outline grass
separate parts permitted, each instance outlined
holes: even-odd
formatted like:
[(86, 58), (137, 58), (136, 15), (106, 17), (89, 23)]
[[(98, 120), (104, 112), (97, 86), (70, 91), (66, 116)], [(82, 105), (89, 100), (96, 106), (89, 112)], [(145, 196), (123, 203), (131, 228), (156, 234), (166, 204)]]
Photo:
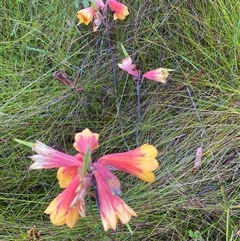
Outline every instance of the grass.
[[(40, 240), (195, 240), (238, 240), (240, 208), (239, 179), (240, 172), (239, 155), (239, 100), (240, 86), (239, 82), (240, 26), (240, 4), (232, 0), (228, 1), (154, 1), (147, 3), (140, 1), (125, 1), (129, 8), (130, 14), (125, 21), (117, 21), (111, 28), (112, 45), (118, 63), (123, 57), (120, 44), (123, 44), (131, 56), (145, 71), (162, 66), (175, 69), (166, 85), (146, 81), (142, 87), (141, 118), (139, 143), (149, 143), (155, 145), (159, 152), (160, 169), (156, 171), (156, 181), (150, 185), (123, 174), (118, 174), (124, 190), (123, 198), (137, 213), (139, 217), (130, 221), (134, 233), (131, 237), (126, 227), (118, 227), (117, 231), (103, 232), (95, 203), (92, 199), (87, 200), (88, 216), (78, 221), (77, 226), (70, 230), (66, 226), (56, 227), (50, 224), (48, 216), (43, 213), (48, 204), (59, 192), (54, 170), (29, 171), (31, 150), (14, 142), (13, 138), (33, 141), (37, 139), (57, 149), (74, 153), (72, 146), (74, 134), (86, 127), (100, 134), (100, 147), (96, 152), (94, 158), (107, 153), (125, 150), (136, 147), (136, 91), (134, 83), (129, 76), (117, 69), (119, 81), (118, 93), (120, 100), (120, 113), (117, 117), (116, 100), (112, 75), (110, 54), (104, 34), (104, 28), (93, 34), (87, 26), (76, 27), (76, 9), (73, 1), (18, 1), (3, 1), (0, 12), (2, 26), (0, 36), (0, 65), (1, 77), (0, 120), (1, 166), (0, 179), (2, 184), (0, 188), (0, 240), (29, 240), (29, 229), (33, 232), (40, 230)], [(80, 84), (84, 89), (80, 94), (60, 84), (52, 78), (52, 73), (63, 68), (73, 79), (76, 72), (80, 69)], [(204, 153), (200, 169), (193, 174), (192, 169), (196, 150), (203, 143)], [(189, 237), (189, 230), (200, 236), (196, 237)]]

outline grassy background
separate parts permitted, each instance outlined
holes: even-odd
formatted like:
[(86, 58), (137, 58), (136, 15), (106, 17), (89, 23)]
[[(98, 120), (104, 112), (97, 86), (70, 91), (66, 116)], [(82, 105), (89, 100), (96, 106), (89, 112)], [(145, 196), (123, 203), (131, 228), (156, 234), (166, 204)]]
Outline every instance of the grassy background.
[[(84, 26), (76, 27), (76, 9), (73, 1), (36, 1), (16, 0), (3, 2), (0, 9), (1, 30), (0, 37), (0, 150), (0, 181), (0, 240), (28, 240), (28, 232), (34, 224), (41, 233), (40, 240), (229, 240), (238, 240), (238, 236), (233, 235), (239, 230), (240, 202), (239, 188), (240, 160), (239, 94), (240, 90), (239, 78), (240, 20), (240, 3), (233, 1), (177, 1), (123, 1), (129, 8), (130, 14), (125, 21), (115, 21), (111, 27), (112, 46), (118, 63), (123, 57), (119, 43), (123, 43), (128, 52), (143, 71), (160, 67), (175, 68), (166, 85), (148, 81), (142, 85), (141, 119), (139, 143), (149, 143), (155, 145), (159, 152), (160, 169), (156, 171), (156, 181), (150, 185), (123, 174), (118, 174), (124, 190), (123, 198), (137, 213), (139, 217), (129, 222), (135, 234), (131, 237), (126, 227), (120, 227), (115, 231), (103, 232), (94, 200), (88, 199), (88, 217), (79, 220), (75, 228), (57, 227), (50, 224), (49, 217), (43, 213), (48, 204), (59, 192), (54, 170), (28, 171), (31, 160), (27, 157), (32, 155), (32, 151), (16, 143), (12, 139), (17, 138), (29, 141), (39, 140), (59, 150), (74, 154), (72, 146), (74, 133), (87, 128), (99, 133), (101, 146), (94, 155), (95, 158), (106, 153), (121, 151), (136, 147), (136, 112), (137, 108), (135, 84), (129, 76), (117, 68), (119, 83), (120, 112), (118, 117), (116, 106), (117, 99), (114, 89), (110, 55), (103, 27), (96, 33), (91, 33), (91, 27)], [(80, 84), (84, 89), (80, 94), (60, 84), (52, 77), (52, 73), (63, 68), (73, 79), (76, 72), (80, 70)], [(196, 148), (204, 145), (204, 154), (201, 167), (196, 173), (192, 172)], [(189, 236), (189, 230), (198, 231), (194, 239)]]

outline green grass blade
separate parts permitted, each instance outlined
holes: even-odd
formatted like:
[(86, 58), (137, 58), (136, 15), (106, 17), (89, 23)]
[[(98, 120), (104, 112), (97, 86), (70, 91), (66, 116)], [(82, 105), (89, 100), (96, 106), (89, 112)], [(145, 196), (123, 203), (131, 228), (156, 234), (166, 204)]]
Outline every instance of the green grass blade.
[(122, 43), (121, 46), (121, 47), (125, 57), (129, 56), (129, 55), (124, 46), (123, 45)]
[(15, 141), (19, 143), (27, 146), (32, 148), (34, 144), (35, 143), (25, 141), (18, 139), (12, 139)]

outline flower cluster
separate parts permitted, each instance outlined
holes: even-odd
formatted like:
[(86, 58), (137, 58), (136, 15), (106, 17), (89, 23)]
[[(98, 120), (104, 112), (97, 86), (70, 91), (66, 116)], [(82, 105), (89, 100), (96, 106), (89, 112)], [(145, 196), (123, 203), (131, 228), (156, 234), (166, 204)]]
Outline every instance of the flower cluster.
[[(113, 174), (112, 170), (120, 170), (135, 176), (144, 181), (149, 182), (153, 182), (155, 177), (153, 172), (158, 168), (157, 151), (155, 147), (149, 144), (145, 144), (133, 150), (126, 152), (110, 154), (102, 156), (94, 162), (92, 159), (92, 154), (98, 147), (99, 135), (96, 133), (92, 133), (89, 129), (85, 129), (81, 132), (76, 134), (73, 146), (78, 153), (73, 156), (58, 151), (38, 141), (33, 144), (32, 148), (37, 154), (30, 157), (34, 162), (29, 169), (58, 168), (57, 175), (60, 188), (64, 189), (49, 205), (44, 212), (50, 215), (50, 219), (53, 224), (58, 226), (65, 224), (70, 228), (74, 227), (80, 216), (85, 218), (86, 214), (85, 199), (87, 195), (91, 194), (91, 188), (93, 189), (104, 230), (112, 229), (116, 230), (118, 221), (122, 224), (127, 224), (132, 218), (137, 216), (134, 210), (130, 207), (120, 198), (121, 190), (121, 185), (119, 179)], [(90, 0), (92, 5), (77, 12), (77, 16), (80, 24), (88, 25), (93, 21), (93, 31), (96, 31), (103, 22), (108, 32), (108, 8), (112, 11), (114, 20), (124, 20), (129, 13), (126, 6), (116, 0), (106, 0), (105, 3), (101, 0)], [(130, 74), (137, 81), (139, 89), (143, 78), (165, 83), (171, 69), (160, 68), (146, 72), (143, 76), (123, 47), (125, 58), (118, 65), (119, 67)], [(59, 71), (53, 75), (59, 82), (72, 88), (79, 92), (82, 88), (76, 86), (78, 81), (79, 73), (77, 73), (74, 81), (71, 80), (64, 71)]]
[(124, 20), (127, 15), (129, 15), (129, 13), (128, 9), (125, 5), (120, 3), (116, 0), (107, 0), (105, 4), (104, 4), (102, 0), (95, 0), (91, 1), (91, 6), (81, 10), (77, 12), (77, 17), (79, 20), (79, 24), (85, 23), (83, 24), (88, 25), (89, 25), (89, 23), (93, 21), (93, 32), (97, 31), (98, 27), (104, 22), (104, 18), (106, 18), (107, 14), (107, 8), (109, 7), (114, 14), (113, 16), (114, 20), (121, 19), (119, 20)]
[[(105, 231), (110, 228), (115, 230), (118, 221), (123, 224), (127, 224), (130, 220), (132, 216), (136, 217), (137, 215), (134, 210), (125, 203), (119, 196), (121, 193), (121, 187), (119, 179), (109, 170), (121, 170), (137, 177), (146, 182), (154, 182), (154, 176), (153, 171), (157, 169), (158, 163), (156, 159), (157, 151), (155, 147), (149, 144), (145, 144), (133, 150), (127, 152), (105, 155), (99, 158), (97, 162), (93, 162), (91, 156), (92, 152), (98, 148), (99, 135), (96, 133), (92, 133), (89, 129), (85, 129), (81, 132), (76, 134), (73, 146), (78, 152), (76, 155), (72, 156), (53, 149), (38, 141), (33, 146), (33, 150), (38, 153), (30, 157), (34, 162), (29, 169), (58, 168), (57, 177), (61, 188), (65, 188), (63, 192), (56, 197), (45, 210), (45, 214), (50, 214), (50, 219), (53, 224), (58, 225), (66, 224), (70, 228), (74, 227), (79, 217), (85, 217), (85, 197), (89, 194), (89, 189), (92, 185), (95, 191), (95, 195), (103, 226)], [(88, 167), (84, 172), (85, 159), (89, 154)]]

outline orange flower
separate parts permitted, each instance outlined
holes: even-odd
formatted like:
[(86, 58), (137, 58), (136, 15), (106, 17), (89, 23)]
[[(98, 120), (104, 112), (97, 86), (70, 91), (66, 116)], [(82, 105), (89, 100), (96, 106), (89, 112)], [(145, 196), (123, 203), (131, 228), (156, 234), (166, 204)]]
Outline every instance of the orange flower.
[(79, 217), (79, 213), (83, 217), (85, 217), (85, 197), (87, 193), (88, 189), (90, 185), (91, 179), (89, 175), (80, 177), (77, 175), (64, 191), (57, 196), (49, 205), (45, 211), (46, 214), (50, 214), (50, 220), (54, 225), (59, 226), (65, 224), (70, 228), (74, 227)]
[(153, 182), (154, 180), (154, 176), (153, 171), (157, 169), (159, 165), (157, 160), (155, 159), (157, 155), (157, 151), (155, 147), (151, 145), (147, 144), (145, 144), (140, 147), (130, 151), (122, 153), (118, 153), (106, 155), (100, 158), (98, 161), (100, 163), (107, 166), (113, 167), (115, 168), (136, 176), (142, 180), (148, 182)]
[(102, 173), (97, 170), (94, 171), (94, 176), (96, 180), (97, 188), (97, 199), (99, 203), (99, 209), (103, 226), (104, 230), (106, 231), (110, 228), (116, 231), (116, 227), (119, 219), (122, 224), (125, 224), (129, 222), (132, 216), (137, 216), (133, 209), (132, 209), (126, 204), (125, 204), (123, 200), (117, 196), (113, 195), (110, 190)]
[(79, 20), (79, 24), (84, 23), (85, 25), (89, 25), (89, 23), (93, 20), (95, 11), (93, 7), (91, 5), (90, 7), (83, 9), (77, 12), (77, 17)]
[(77, 175), (75, 178), (67, 188), (52, 201), (45, 211), (46, 214), (50, 214), (50, 219), (53, 224), (57, 226), (59, 226), (65, 224), (70, 228), (74, 227), (74, 226), (77, 221), (79, 216), (77, 207), (71, 207), (71, 205), (76, 196), (76, 191), (79, 185), (79, 178)]
[(124, 20), (127, 15), (129, 15), (129, 12), (127, 7), (123, 4), (122, 4), (115, 0), (110, 0), (108, 1), (110, 9), (114, 12), (114, 20), (121, 19), (119, 20)]
[(163, 83), (165, 84), (166, 82), (166, 78), (167, 78), (169, 74), (167, 70), (164, 68), (160, 68), (146, 72), (143, 76), (143, 77), (148, 79), (151, 80), (152, 80)]
[(89, 146), (90, 148), (91, 153), (96, 149), (98, 148), (98, 144), (99, 134), (95, 133), (93, 133), (88, 129), (87, 128), (80, 132), (75, 135), (75, 142), (73, 145), (74, 148), (78, 151), (83, 154), (85, 154), (88, 148)]

